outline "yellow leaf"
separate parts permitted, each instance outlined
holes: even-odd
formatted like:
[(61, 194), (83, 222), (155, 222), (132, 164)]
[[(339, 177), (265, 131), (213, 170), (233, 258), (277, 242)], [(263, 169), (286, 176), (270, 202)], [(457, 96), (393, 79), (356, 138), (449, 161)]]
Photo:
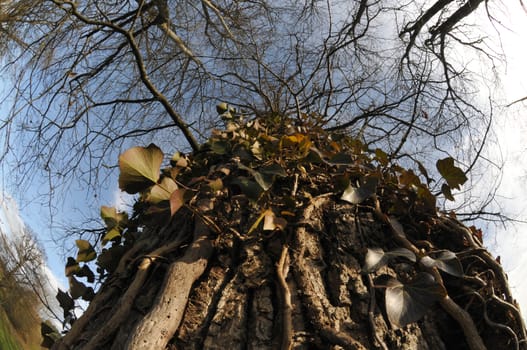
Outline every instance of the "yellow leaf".
[(95, 259), (96, 257), (96, 253), (94, 249), (90, 243), (88, 241), (84, 240), (75, 240), (76, 244), (79, 249), (76, 261), (79, 262), (87, 262)]
[(162, 201), (169, 200), (171, 195), (178, 187), (174, 180), (168, 177), (164, 177), (161, 182), (151, 187), (149, 192), (146, 197), (146, 201), (150, 203), (156, 204)]
[(134, 147), (129, 149), (119, 156), (119, 162), (120, 173), (119, 178), (119, 187), (128, 193), (133, 194), (140, 192), (155, 184), (158, 180), (160, 176), (160, 169), (163, 159), (163, 153), (156, 145), (151, 144), (147, 147)]
[(118, 226), (122, 227), (126, 225), (128, 219), (128, 215), (124, 212), (120, 212), (118, 213), (115, 207), (102, 206), (101, 209), (100, 214), (107, 227), (107, 229), (111, 229)]
[(103, 246), (108, 242), (121, 235), (121, 231), (116, 227), (110, 229), (105, 235), (102, 240), (102, 244)]

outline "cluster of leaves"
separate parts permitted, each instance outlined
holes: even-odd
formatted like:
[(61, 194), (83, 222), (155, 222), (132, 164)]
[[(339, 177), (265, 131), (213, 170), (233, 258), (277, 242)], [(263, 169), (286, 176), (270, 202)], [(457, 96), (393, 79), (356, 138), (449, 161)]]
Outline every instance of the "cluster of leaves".
[[(163, 168), (164, 154), (154, 143), (146, 147), (133, 147), (119, 156), (119, 187), (127, 193), (140, 195), (134, 208), (141, 224), (163, 225), (184, 207), (195, 212), (201, 207), (211, 208), (218, 197), (241, 195), (247, 198), (257, 215), (245, 234), (262, 231), (284, 230), (290, 220), (294, 220), (310, 197), (322, 193), (335, 193), (340, 199), (354, 204), (367, 205), (368, 199), (381, 195), (388, 214), (404, 216), (413, 207), (427, 213), (436, 213), (436, 198), (429, 190), (430, 177), (424, 167), (419, 163), (420, 175), (393, 164), (389, 155), (379, 149), (369, 150), (358, 140), (345, 135), (325, 132), (320, 126), (320, 118), (316, 115), (302, 115), (300, 127), (283, 115), (270, 114), (244, 121), (234, 110), (223, 106), (220, 112), (227, 125), (226, 130), (214, 130), (209, 140), (193, 155), (185, 155), (178, 152), (170, 158), (170, 166)], [(94, 274), (87, 264), (96, 260), (100, 276), (106, 276), (115, 270), (122, 255), (141, 234), (136, 222), (129, 220), (128, 215), (110, 207), (101, 207), (101, 217), (107, 226), (100, 240), (103, 247), (100, 253), (86, 240), (77, 240), (78, 253), (76, 258), (70, 257), (65, 268), (70, 282), (69, 294), (60, 290), (57, 297), (65, 312), (65, 317), (71, 317), (75, 299), (91, 300), (94, 291), (76, 278), (86, 278), (88, 283), (94, 282)], [(450, 199), (452, 188), (458, 188), (464, 181), (462, 171), (454, 165), (453, 158), (438, 161), (438, 172), (447, 180), (442, 192)], [(415, 286), (431, 287), (427, 275), (419, 275), (409, 283), (390, 281), (388, 299), (396, 300), (394, 292), (408, 291), (402, 295), (414, 295)], [(392, 253), (383, 254), (377, 263), (368, 265), (367, 270), (383, 264)], [(399, 323), (415, 318), (418, 312), (398, 317)], [(421, 262), (429, 260), (420, 257)], [(397, 319), (391, 311), (392, 319)]]
[(363, 273), (373, 273), (394, 260), (399, 260), (397, 270), (406, 272), (398, 274), (398, 279), (384, 273), (375, 280), (378, 287), (386, 288), (385, 295), (385, 307), (388, 318), (393, 325), (402, 326), (419, 320), (429, 309), (434, 303), (447, 295), (445, 286), (434, 278), (434, 276), (427, 271), (432, 268), (436, 268), (455, 277), (464, 277), (462, 265), (455, 253), (447, 250), (439, 250), (428, 253), (424, 253), (418, 256), (407, 248), (397, 248), (390, 251), (384, 251), (380, 248), (368, 248), (363, 269)]

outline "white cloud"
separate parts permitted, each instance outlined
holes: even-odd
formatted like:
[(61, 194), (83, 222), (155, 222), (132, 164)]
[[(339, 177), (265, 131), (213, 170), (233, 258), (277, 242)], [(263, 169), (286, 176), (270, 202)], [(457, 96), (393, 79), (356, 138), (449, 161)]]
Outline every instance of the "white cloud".
[[(525, 151), (527, 144), (527, 122), (525, 118), (527, 103), (521, 103), (509, 108), (504, 108), (497, 113), (494, 132), (499, 143), (505, 163), (502, 172), (501, 186), (497, 194), (497, 198), (505, 214), (514, 215), (523, 220), (527, 219), (527, 187), (525, 183), (527, 179), (527, 155)], [(506, 57), (506, 64), (499, 68), (501, 91), (492, 91), (503, 98), (503, 103), (507, 104), (527, 96), (527, 66), (524, 61), (527, 56), (527, 46), (522, 44), (527, 40), (527, 15), (522, 8), (519, 1), (509, 1), (492, 14), (507, 27), (502, 26), (496, 22), (494, 27), (489, 25), (486, 29), (490, 35), (495, 37), (495, 42), (501, 46), (497, 50), (502, 50)], [(510, 287), (514, 297), (518, 300), (526, 318), (527, 306), (527, 248), (527, 224), (509, 224), (505, 227), (498, 227), (487, 233), (486, 244), (493, 253), (500, 256), (504, 269), (508, 274)], [(500, 32), (497, 38), (496, 28)], [(486, 12), (481, 14), (486, 17)]]
[(116, 209), (118, 211), (122, 211), (129, 212), (135, 201), (135, 197), (124, 192), (117, 188), (117, 189), (114, 190), (113, 195), (113, 205)]

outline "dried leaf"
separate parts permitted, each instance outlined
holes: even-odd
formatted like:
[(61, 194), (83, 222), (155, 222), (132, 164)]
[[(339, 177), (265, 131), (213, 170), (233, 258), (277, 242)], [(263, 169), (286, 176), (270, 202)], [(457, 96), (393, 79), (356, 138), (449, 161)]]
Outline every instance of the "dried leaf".
[(182, 188), (173, 191), (170, 197), (170, 213), (172, 217), (185, 203), (185, 194), (186, 190)]
[(454, 160), (451, 156), (437, 161), (436, 165), (438, 170), (442, 177), (446, 180), (448, 185), (451, 188), (459, 190), (461, 185), (463, 185), (467, 180), (466, 176), (462, 169), (454, 165)]

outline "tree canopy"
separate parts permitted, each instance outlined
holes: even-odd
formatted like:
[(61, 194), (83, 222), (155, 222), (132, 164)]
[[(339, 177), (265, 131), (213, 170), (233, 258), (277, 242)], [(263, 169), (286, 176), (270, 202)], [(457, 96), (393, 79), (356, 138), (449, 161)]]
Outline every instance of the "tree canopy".
[[(402, 4), (398, 1), (321, 2), (317, 1), (118, 1), (20, 1), (3, 1), (0, 7), (0, 31), (4, 68), (13, 85), (5, 100), (11, 103), (9, 116), (2, 121), (5, 156), (17, 171), (16, 184), (40, 181), (48, 185), (52, 196), (74, 184), (96, 194), (114, 170), (118, 154), (130, 146), (155, 141), (164, 149), (197, 150), (215, 126), (221, 125), (214, 107), (225, 101), (242, 114), (276, 113), (293, 117), (300, 126), (302, 113), (318, 115), (318, 124), (329, 130), (343, 130), (362, 139), (372, 149), (382, 147), (391, 159), (400, 159), (415, 168), (435, 169), (435, 160), (451, 155), (468, 174), (478, 161), (487, 165), (484, 148), (491, 134), (493, 104), (474, 82), (478, 76), (471, 62), (474, 57), (491, 69), (500, 56), (485, 39), (477, 24), (482, 18), (494, 25), (492, 14), (501, 6), (499, 1), (410, 1)], [(489, 196), (465, 202), (467, 213), (482, 213), (493, 197), (491, 187)]]

